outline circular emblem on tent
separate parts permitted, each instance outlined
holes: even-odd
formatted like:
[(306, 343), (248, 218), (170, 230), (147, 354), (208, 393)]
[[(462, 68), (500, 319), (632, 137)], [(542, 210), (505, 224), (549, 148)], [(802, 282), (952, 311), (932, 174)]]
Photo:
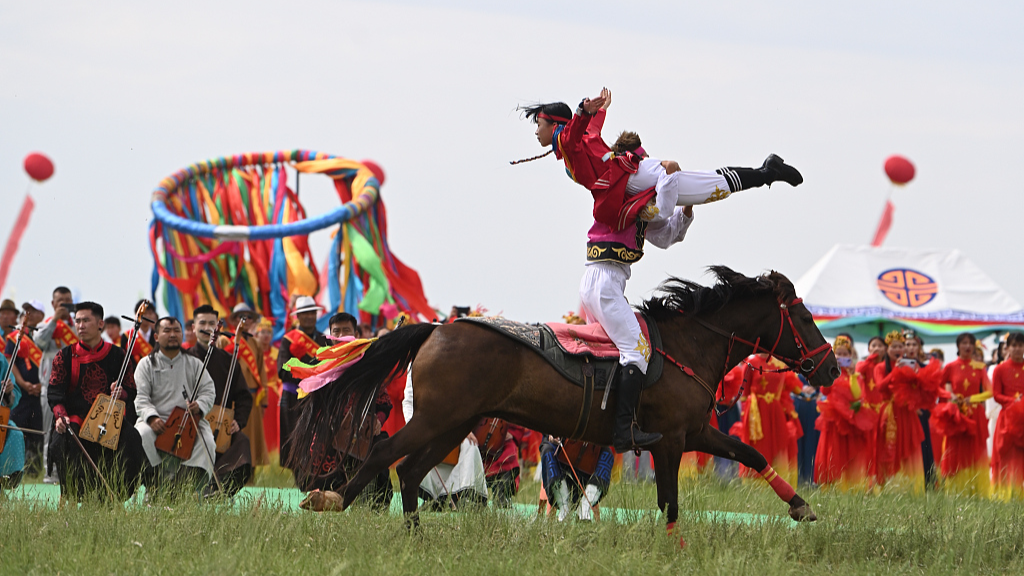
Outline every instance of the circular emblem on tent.
[(923, 306), (933, 300), (939, 290), (938, 285), (932, 278), (927, 275), (911, 269), (891, 269), (881, 273), (878, 277), (877, 284), (879, 289), (888, 300), (902, 307), (915, 308)]

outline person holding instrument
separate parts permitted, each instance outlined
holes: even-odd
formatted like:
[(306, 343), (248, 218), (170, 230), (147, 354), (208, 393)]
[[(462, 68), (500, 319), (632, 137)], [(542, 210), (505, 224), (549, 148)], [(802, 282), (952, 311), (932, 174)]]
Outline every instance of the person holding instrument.
[[(13, 490), (19, 486), (22, 476), (25, 463), (25, 448), (24, 435), (22, 431), (8, 428), (0, 431), (0, 435), (6, 436), (3, 443), (3, 447), (0, 451), (0, 498), (5, 490)], [(14, 384), (13, 377), (8, 374), (10, 368), (6, 358), (0, 353), (0, 410), (6, 409), (9, 416), (9, 410), (17, 405), (22, 395), (20, 387)], [(8, 419), (7, 426), (18, 426), (16, 421)]]
[[(48, 394), (54, 418), (55, 435), (51, 448), (63, 498), (80, 499), (93, 491), (101, 498), (106, 496), (97, 477), (70, 433), (78, 434), (98, 395), (113, 393), (126, 352), (101, 339), (104, 314), (102, 306), (93, 302), (81, 302), (76, 308), (74, 319), (78, 335), (78, 343), (62, 348), (53, 359)], [(118, 400), (125, 401), (125, 413), (116, 450), (111, 450), (93, 442), (83, 442), (85, 450), (111, 484), (121, 500), (127, 500), (137, 488), (145, 462), (140, 436), (134, 427), (136, 419), (133, 401), (136, 395), (135, 382), (130, 372), (125, 375)]]
[(55, 314), (42, 322), (32, 339), (42, 352), (39, 374), (39, 382), (43, 384), (40, 397), (42, 410), (42, 430), (46, 433), (43, 437), (43, 460), (45, 472), (44, 483), (55, 483), (57, 479), (50, 454), (51, 433), (54, 427), (51, 407), (48, 400), (48, 388), (45, 384), (49, 382), (53, 360), (59, 350), (67, 346), (72, 346), (78, 342), (73, 316), (76, 310), (71, 290), (64, 286), (59, 286), (53, 290), (51, 304)]
[[(226, 451), (216, 454), (215, 471), (230, 497), (251, 480), (253, 473), (250, 440), (241, 430), (247, 423), (252, 409), (253, 399), (238, 364), (231, 373), (232, 355), (221, 349), (214, 347), (206, 370), (214, 382), (218, 405), (213, 407), (211, 414), (216, 415), (220, 407), (233, 409), (233, 417), (227, 429), (231, 436), (230, 444)], [(184, 352), (202, 361), (205, 357), (211, 345), (211, 336), (218, 326), (219, 313), (211, 305), (201, 305), (192, 312), (197, 344)]]
[[(180, 486), (186, 489), (200, 489), (210, 481), (214, 467), (214, 440), (210, 426), (204, 419), (214, 404), (216, 397), (215, 384), (200, 359), (181, 353), (182, 327), (177, 318), (165, 317), (158, 321), (155, 330), (158, 349), (142, 358), (135, 371), (135, 380), (138, 392), (134, 404), (139, 417), (135, 427), (139, 432), (148, 461), (155, 468), (143, 480), (148, 491)], [(168, 430), (165, 424), (175, 407), (187, 410), (189, 415), (187, 425), (198, 427), (199, 434), (189, 458), (182, 460), (157, 451), (156, 439)]]
[[(18, 337), (18, 331), (13, 331), (7, 336), (5, 354), (13, 365), (11, 372), (13, 382), (21, 388), (22, 397), (10, 416), (21, 426), (35, 430), (42, 430), (44, 422), (42, 404), (43, 382), (40, 378), (40, 372), (43, 360), (43, 353), (33, 340), (33, 335), (44, 316), (44, 305), (38, 300), (31, 300), (22, 304), (22, 325), (27, 331), (17, 350), (17, 356), (12, 358)], [(26, 460), (25, 469), (26, 475), (35, 475), (42, 467), (43, 437), (32, 434), (25, 438)]]

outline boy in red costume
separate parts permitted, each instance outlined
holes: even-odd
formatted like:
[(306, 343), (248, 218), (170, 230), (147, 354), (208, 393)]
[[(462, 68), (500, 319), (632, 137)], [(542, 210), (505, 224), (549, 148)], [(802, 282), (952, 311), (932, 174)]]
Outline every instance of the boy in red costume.
[[(630, 275), (630, 265), (642, 258), (645, 239), (664, 249), (682, 241), (692, 220), (692, 204), (723, 198), (733, 191), (767, 184), (782, 179), (795, 186), (802, 182), (800, 174), (772, 154), (761, 169), (727, 168), (708, 174), (698, 197), (679, 195), (679, 177), (668, 179), (669, 172), (677, 173), (679, 165), (645, 157), (643, 150), (632, 149), (617, 156), (600, 136), (611, 94), (606, 88), (599, 97), (582, 101), (574, 115), (565, 103), (544, 104), (525, 108), (526, 117), (537, 123), (536, 137), (542, 146), (551, 146), (557, 158), (563, 160), (570, 178), (587, 188), (593, 194), (595, 222), (588, 233), (587, 266), (580, 288), (580, 296), (589, 319), (599, 322), (619, 350), (621, 365), (613, 440), (614, 449), (621, 452), (655, 443), (662, 435), (642, 431), (636, 423), (635, 413), (650, 355), (650, 347), (624, 294), (625, 285)], [(654, 176), (648, 189), (639, 191), (638, 178)], [(678, 201), (688, 202), (683, 208), (675, 206)], [(659, 209), (658, 194), (663, 194), (660, 205), (665, 209)], [(667, 176), (663, 183), (659, 171)]]

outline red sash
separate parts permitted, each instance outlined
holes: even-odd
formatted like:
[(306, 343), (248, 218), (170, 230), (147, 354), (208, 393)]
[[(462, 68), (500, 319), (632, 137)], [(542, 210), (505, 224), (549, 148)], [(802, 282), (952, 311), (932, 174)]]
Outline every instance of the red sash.
[(257, 380), (259, 379), (259, 364), (253, 349), (249, 344), (246, 339), (243, 338), (239, 340), (238, 358), (240, 362), (244, 363), (252, 376)]
[[(141, 338), (136, 339), (134, 348), (131, 352), (133, 361), (137, 363), (141, 361), (142, 358), (150, 354), (153, 350), (153, 346), (149, 344), (146, 340), (140, 337)], [(134, 330), (130, 329), (125, 333), (126, 342), (131, 342)]]
[(61, 346), (71, 346), (79, 343), (79, 339), (72, 329), (62, 320), (58, 320), (56, 323), (52, 338), (57, 343)]
[[(26, 336), (22, 338), (17, 357), (25, 360), (31, 365), (39, 367), (42, 359), (42, 352), (39, 347), (35, 344), (31, 337)], [(18, 330), (13, 330), (6, 338), (13, 343), (17, 343)]]
[(300, 330), (296, 329), (287, 333), (284, 337), (289, 343), (289, 349), (293, 357), (301, 359), (306, 356), (314, 356), (320, 347), (313, 339)]
[[(91, 351), (79, 342), (74, 345), (71, 351), (71, 380), (68, 389), (69, 392), (78, 387), (80, 374), (80, 368), (81, 364), (87, 364), (97, 362), (105, 358), (113, 346), (107, 342), (103, 342), (96, 350)], [(82, 424), (83, 418), (76, 415), (68, 415), (71, 421), (80, 425)]]
[(112, 348), (112, 343), (104, 342), (95, 350), (91, 351), (79, 342), (75, 344), (72, 350), (72, 372), (69, 392), (78, 386), (81, 364), (87, 364), (97, 362), (104, 359), (108, 354)]

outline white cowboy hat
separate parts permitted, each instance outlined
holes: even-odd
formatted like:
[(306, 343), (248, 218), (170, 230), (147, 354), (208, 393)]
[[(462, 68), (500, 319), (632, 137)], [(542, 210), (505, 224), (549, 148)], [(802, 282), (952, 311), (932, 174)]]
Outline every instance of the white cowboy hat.
[(321, 311), (325, 309), (321, 306), (317, 305), (315, 299), (309, 296), (300, 296), (295, 303), (295, 308), (292, 314), (295, 315), (306, 312), (315, 311)]

